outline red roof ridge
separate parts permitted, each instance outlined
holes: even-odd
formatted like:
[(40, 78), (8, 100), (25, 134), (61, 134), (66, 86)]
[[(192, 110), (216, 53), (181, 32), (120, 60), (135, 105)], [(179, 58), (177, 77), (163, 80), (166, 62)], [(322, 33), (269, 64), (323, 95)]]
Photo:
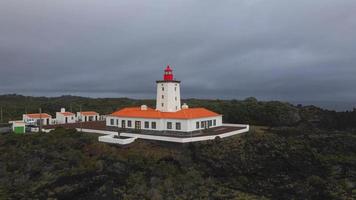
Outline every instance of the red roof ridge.
[(83, 112), (78, 112), (82, 115), (97, 115), (100, 114), (94, 111), (81, 111)]
[(147, 108), (147, 110), (143, 110), (142, 111), (140, 107), (126, 107), (114, 112), (109, 116), (140, 118), (154, 118), (161, 119), (159, 118), (174, 119), (185, 119), (204, 118), (209, 117), (220, 116), (220, 114), (214, 112), (202, 107), (194, 108), (183, 109), (179, 111), (175, 112), (163, 112), (151, 108)]
[(42, 114), (38, 113), (33, 113), (29, 114), (23, 114), (29, 117), (30, 118), (51, 118), (52, 116), (46, 113), (40, 113)]
[(74, 113), (70, 112), (56, 112), (65, 116), (76, 115)]

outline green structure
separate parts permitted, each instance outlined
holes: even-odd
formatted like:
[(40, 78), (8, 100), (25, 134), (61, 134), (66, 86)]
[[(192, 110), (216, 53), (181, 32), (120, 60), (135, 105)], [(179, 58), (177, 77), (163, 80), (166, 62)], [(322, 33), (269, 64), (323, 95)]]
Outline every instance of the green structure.
[(18, 126), (13, 128), (15, 129), (14, 130), (13, 129), (14, 133), (18, 134), (22, 134), (25, 133), (25, 126)]
[(16, 134), (24, 134), (26, 131), (26, 124), (22, 121), (13, 121), (9, 122), (12, 124), (12, 131)]

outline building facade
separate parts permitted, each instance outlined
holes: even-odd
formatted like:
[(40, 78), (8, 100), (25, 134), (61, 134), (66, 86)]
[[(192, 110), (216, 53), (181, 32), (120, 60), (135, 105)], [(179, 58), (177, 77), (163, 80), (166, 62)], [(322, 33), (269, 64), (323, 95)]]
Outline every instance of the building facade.
[(59, 124), (75, 123), (76, 122), (76, 118), (74, 113), (68, 112), (66, 112), (65, 108), (61, 108), (61, 111), (60, 112), (56, 112), (56, 123)]
[[(48, 125), (52, 124), (52, 116), (46, 113), (35, 113), (33, 114), (25, 114), (23, 115), (23, 119), (22, 121), (26, 123), (28, 125), (32, 125), (37, 126), (41, 124), (42, 125)], [(39, 122), (43, 121), (42, 122), (42, 123)]]
[(138, 129), (165, 131), (191, 132), (193, 131), (202, 130), (223, 125), (222, 124), (222, 116), (213, 112), (203, 108), (199, 108), (183, 109), (180, 111), (174, 113), (162, 112), (148, 108), (147, 110), (143, 110), (139, 107), (135, 107), (131, 108), (126, 108), (116, 112), (112, 114), (106, 118), (106, 126), (112, 126), (121, 128)]
[(77, 120), (80, 121), (84, 122), (93, 121), (98, 121), (100, 120), (100, 116), (99, 113), (92, 111), (84, 111), (82, 112), (77, 112)]
[(106, 126), (117, 127), (127, 129), (137, 129), (161, 131), (190, 132), (207, 129), (214, 127), (222, 126), (222, 115), (219, 114), (204, 108), (190, 108), (185, 104), (181, 107), (180, 85), (180, 81), (174, 80), (173, 71), (168, 65), (164, 72), (164, 76), (163, 80), (156, 81), (157, 87), (156, 109), (153, 109), (146, 106), (125, 108), (117, 111), (106, 117)]

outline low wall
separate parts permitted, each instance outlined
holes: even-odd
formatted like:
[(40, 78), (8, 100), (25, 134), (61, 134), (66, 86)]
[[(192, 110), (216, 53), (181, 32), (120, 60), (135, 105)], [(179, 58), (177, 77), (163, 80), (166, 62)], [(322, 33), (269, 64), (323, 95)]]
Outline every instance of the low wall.
[[(244, 133), (249, 131), (249, 125), (240, 125), (236, 124), (233, 126), (244, 128), (242, 129), (226, 133), (215, 135), (202, 136), (194, 137), (181, 138), (177, 137), (160, 136), (150, 135), (141, 134), (129, 133), (121, 133), (120, 136), (129, 137), (136, 137), (136, 138), (152, 140), (163, 141), (181, 143), (197, 142), (200, 141), (213, 140), (218, 137), (223, 138), (228, 137), (239, 134)], [(224, 125), (230, 126), (230, 124), (226, 124)]]
[(0, 127), (0, 133), (6, 133), (11, 132), (11, 128), (9, 127)]
[(135, 141), (136, 139), (135, 137), (122, 139), (123, 138), (115, 138), (113, 137), (118, 136), (117, 132), (116, 134), (107, 135), (103, 136), (100, 136), (98, 139), (99, 142), (111, 143), (114, 144), (126, 145), (131, 143)]
[[(100, 130), (90, 129), (86, 129), (76, 128), (77, 131), (80, 131), (88, 133), (105, 134), (103, 135), (117, 134), (117, 132), (111, 131)], [(49, 132), (55, 129), (42, 129), (42, 132), (48, 133)], [(37, 132), (39, 131), (35, 131), (33, 132)]]
[(99, 130), (90, 129), (86, 129), (76, 128), (77, 131), (80, 131), (88, 133), (94, 133), (107, 135), (116, 134), (117, 136), (117, 132), (113, 131)]

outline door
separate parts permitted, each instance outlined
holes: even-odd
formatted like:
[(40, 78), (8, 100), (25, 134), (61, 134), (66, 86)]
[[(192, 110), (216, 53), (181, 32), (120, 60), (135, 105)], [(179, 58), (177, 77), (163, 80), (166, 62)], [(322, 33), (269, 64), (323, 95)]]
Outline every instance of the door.
[(135, 129), (141, 129), (141, 121), (135, 121)]
[(125, 120), (122, 120), (121, 125), (122, 123), (122, 128), (126, 128), (126, 124)]
[(68, 118), (66, 116), (65, 118), (65, 122), (67, 125), (68, 121)]

